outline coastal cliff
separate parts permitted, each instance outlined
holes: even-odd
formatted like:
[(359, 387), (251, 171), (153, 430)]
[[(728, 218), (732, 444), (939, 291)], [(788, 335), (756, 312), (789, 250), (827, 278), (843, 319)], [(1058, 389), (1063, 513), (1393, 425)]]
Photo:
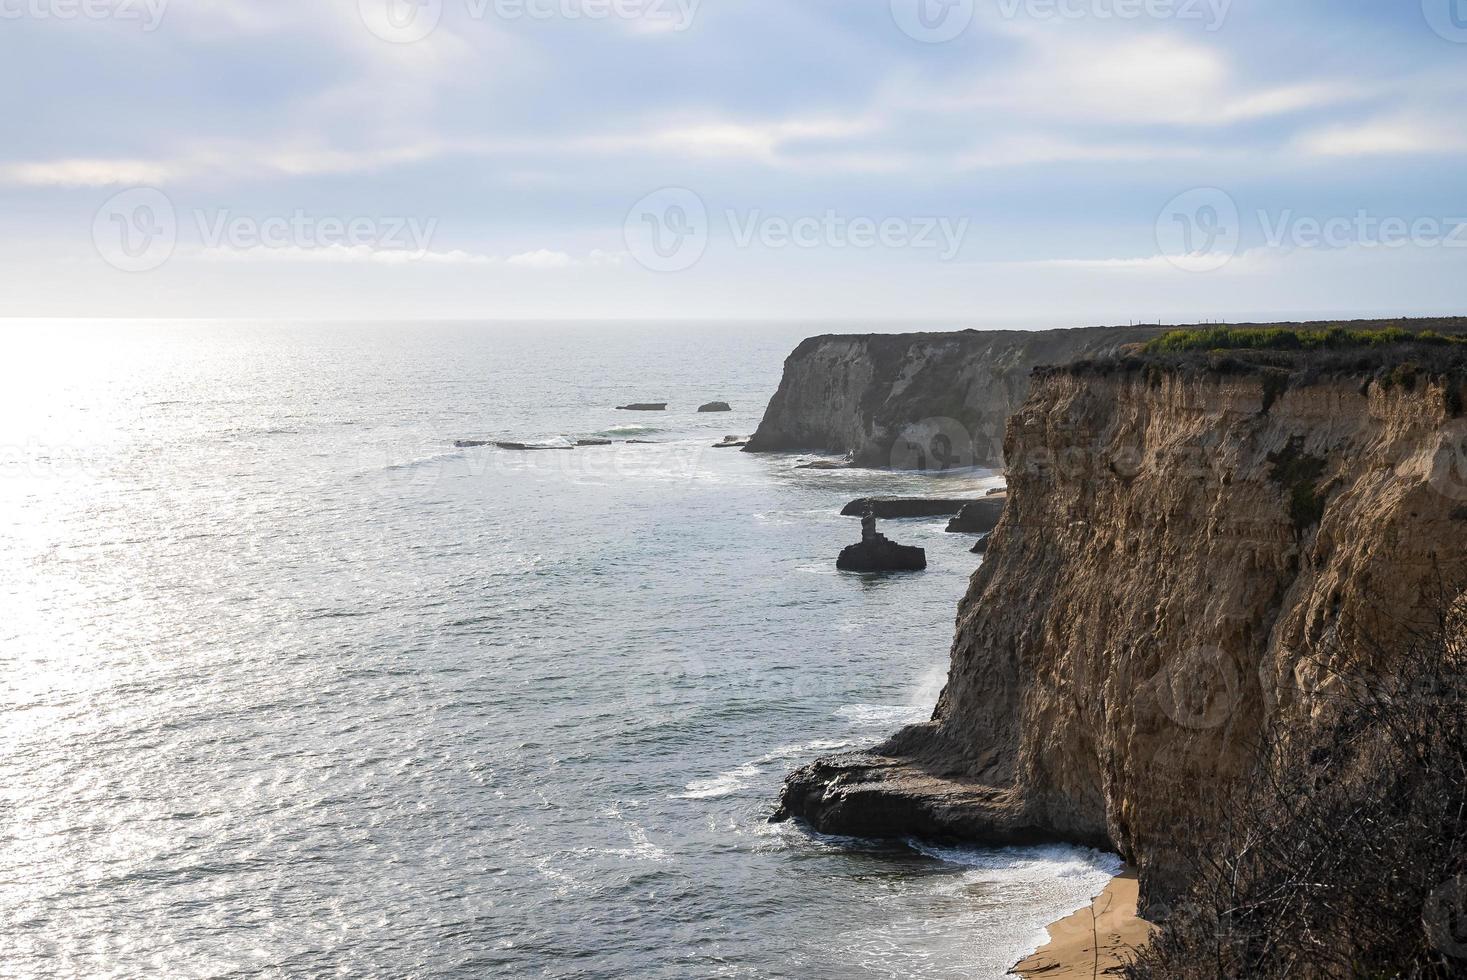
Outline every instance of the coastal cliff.
[[(1408, 350), (1374, 358), (1119, 358), (1042, 370), (1006, 430), (1009, 503), (959, 609), (949, 679), (930, 722), (905, 729), (871, 751), (822, 759), (789, 777), (776, 819), (800, 816), (821, 831), (868, 836), (919, 835), (996, 842), (1063, 840), (1114, 849), (1140, 870), (1142, 908), (1170, 900), (1182, 886), (1175, 871), (1177, 852), (1218, 824), (1229, 787), (1256, 764), (1261, 730), (1272, 720), (1303, 735), (1322, 720), (1319, 690), (1336, 682), (1329, 670), (1347, 633), (1389, 634), (1419, 619), (1443, 572), (1467, 563), (1467, 429), (1461, 361), (1442, 373), (1419, 369)], [(1389, 673), (1390, 663), (1350, 665)]]
[(1024, 402), (1034, 367), (1100, 355), (1157, 335), (1161, 328), (1099, 327), (1043, 331), (974, 331), (885, 335), (836, 335), (808, 338), (787, 358), (782, 381), (745, 452), (848, 452), (857, 466), (905, 469), (942, 469), (973, 465), (997, 465), (1001, 460), (1005, 421)]

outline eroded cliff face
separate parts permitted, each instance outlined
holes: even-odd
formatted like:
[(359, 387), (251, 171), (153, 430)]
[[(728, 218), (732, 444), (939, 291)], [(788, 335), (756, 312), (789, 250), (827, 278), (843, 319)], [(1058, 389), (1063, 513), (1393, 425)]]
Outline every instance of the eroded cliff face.
[(941, 469), (975, 465), (997, 465), (1001, 460), (1006, 419), (1025, 401), (1033, 368), (1112, 352), (1122, 345), (1149, 339), (1160, 331), (1156, 328), (1086, 328), (1044, 331), (1002, 331), (817, 337), (804, 341), (787, 360), (781, 384), (746, 452), (808, 451), (850, 453), (856, 465), (905, 469)]
[[(1461, 384), (1420, 378), (1407, 385), (1347, 377), (1282, 385), (1277, 375), (1189, 372), (1155, 367), (1043, 372), (1006, 433), (1010, 502), (959, 611), (949, 680), (931, 722), (904, 730), (873, 752), (825, 759), (789, 778), (782, 807), (825, 831), (868, 835), (923, 834), (1000, 841), (1056, 838), (1112, 847), (1140, 868), (1145, 901), (1165, 900), (1174, 886), (1171, 855), (1219, 823), (1224, 790), (1253, 764), (1264, 723), (1275, 714), (1300, 733), (1321, 717), (1332, 658), (1362, 656), (1362, 645), (1336, 642), (1345, 634), (1387, 637), (1419, 617), (1442, 576), (1467, 562), (1467, 419), (1460, 418)], [(1390, 664), (1354, 664), (1369, 670), (1390, 671)]]

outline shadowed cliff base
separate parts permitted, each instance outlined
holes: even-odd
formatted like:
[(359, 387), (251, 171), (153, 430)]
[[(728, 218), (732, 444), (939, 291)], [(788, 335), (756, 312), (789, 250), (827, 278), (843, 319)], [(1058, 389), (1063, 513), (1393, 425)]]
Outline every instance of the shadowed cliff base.
[[(1001, 464), (1006, 421), (1028, 396), (1033, 368), (1113, 356), (1127, 346), (1151, 342), (1167, 333), (1193, 327), (1129, 326), (1037, 331), (1004, 331), (818, 336), (803, 341), (786, 361), (781, 382), (745, 452), (805, 452), (848, 454), (857, 467), (939, 471)], [(1433, 331), (1444, 334), (1467, 333), (1467, 317), (1233, 325), (1237, 329), (1313, 331), (1398, 329), (1404, 332)]]
[(1162, 912), (1190, 885), (1189, 859), (1216, 836), (1235, 790), (1257, 769), (1264, 730), (1279, 729), (1304, 745), (1325, 721), (1303, 687), (1321, 658), (1334, 669), (1345, 649), (1382, 677), (1403, 669), (1391, 648), (1341, 644), (1353, 634), (1392, 635), (1431, 619), (1430, 595), (1443, 570), (1467, 566), (1467, 366), (1454, 359), (1425, 364), (1426, 345), (1390, 344), (1365, 364), (1300, 353), (1286, 366), (1241, 359), (1218, 371), (1208, 362), (1122, 357), (1036, 373), (1034, 391), (1010, 422), (1005, 443), (1010, 498), (958, 613), (949, 677), (931, 722), (906, 729), (870, 752), (825, 758), (789, 777), (776, 819), (801, 818), (820, 831), (878, 837), (914, 835), (976, 842), (1063, 841), (1107, 847), (1138, 868), (1143, 912)]

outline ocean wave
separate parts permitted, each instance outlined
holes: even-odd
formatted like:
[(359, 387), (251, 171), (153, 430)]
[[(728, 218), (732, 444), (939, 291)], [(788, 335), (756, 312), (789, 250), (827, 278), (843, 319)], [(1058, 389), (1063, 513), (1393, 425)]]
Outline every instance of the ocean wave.
[(638, 436), (663, 432), (668, 430), (663, 428), (644, 424), (627, 424), (611, 427), (592, 434), (595, 436), (605, 438), (614, 438), (620, 436)]
[(462, 453), (456, 449), (448, 451), (441, 452), (391, 463), (383, 467), (383, 471), (398, 471), (436, 464), (451, 459), (459, 457)]
[(1125, 864), (1119, 856), (1094, 849), (1065, 844), (1050, 844), (989, 848), (967, 845), (941, 845), (910, 838), (903, 842), (914, 851), (944, 863), (982, 872), (985, 880), (1008, 880), (1020, 882), (1101, 876), (1107, 880), (1120, 872)]
[(761, 767), (777, 761), (799, 757), (810, 753), (826, 751), (849, 747), (852, 743), (842, 740), (815, 740), (806, 743), (781, 746), (756, 759), (707, 779), (695, 780), (687, 784), (683, 793), (668, 797), (672, 799), (710, 799), (728, 796), (744, 788), (763, 771)]
[(910, 705), (853, 704), (841, 707), (834, 712), (836, 716), (861, 725), (870, 725), (895, 726), (916, 724), (929, 720), (931, 715), (931, 709)]

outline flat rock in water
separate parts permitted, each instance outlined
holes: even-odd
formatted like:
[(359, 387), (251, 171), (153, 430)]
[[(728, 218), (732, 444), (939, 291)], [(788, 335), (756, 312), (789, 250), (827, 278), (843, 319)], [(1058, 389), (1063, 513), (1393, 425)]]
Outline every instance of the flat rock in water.
[(538, 445), (514, 442), (494, 442), (495, 446), (503, 450), (532, 452), (537, 451), (569, 451), (575, 447), (567, 445)]
[(849, 503), (841, 512), (842, 516), (862, 516), (869, 505), (877, 518), (884, 519), (956, 515), (965, 506), (973, 502), (972, 498), (952, 499), (930, 498), (906, 498), (889, 497), (885, 498), (860, 498)]
[(992, 531), (998, 525), (1007, 501), (1007, 494), (992, 494), (982, 499), (965, 505), (949, 523), (946, 531), (958, 533), (986, 533)]
[(839, 470), (852, 468), (849, 461), (824, 460), (818, 460), (797, 465), (794, 469), (823, 470)]
[(731, 412), (732, 408), (728, 403), (719, 401), (714, 401), (698, 407), (698, 413)]
[(475, 448), (484, 447), (494, 444), (486, 440), (457, 440), (454, 444), (456, 448)]
[(612, 440), (600, 438), (585, 438), (577, 440), (577, 446), (582, 447), (588, 447), (607, 446), (612, 445)]
[(841, 552), (837, 564), (838, 570), (858, 572), (914, 571), (924, 570), (927, 566), (925, 550), (919, 547), (901, 545), (891, 541), (879, 533), (874, 539), (849, 546)]
[(665, 411), (667, 407), (667, 403), (633, 403), (628, 405), (618, 406), (616, 410), (621, 411), (652, 412), (661, 411)]
[(713, 448), (737, 448), (747, 446), (750, 437), (744, 436), (730, 435), (725, 437), (722, 441), (713, 445)]

